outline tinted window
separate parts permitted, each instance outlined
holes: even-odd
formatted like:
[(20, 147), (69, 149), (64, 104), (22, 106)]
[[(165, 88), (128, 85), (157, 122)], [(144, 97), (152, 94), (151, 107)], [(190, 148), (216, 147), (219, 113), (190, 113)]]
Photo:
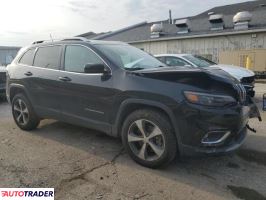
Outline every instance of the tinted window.
[(87, 48), (80, 46), (72, 45), (70, 45), (66, 47), (65, 56), (65, 69), (66, 71), (83, 73), (84, 72), (84, 68), (86, 64), (103, 64), (103, 61), (93, 52)]
[(173, 57), (166, 57), (166, 61), (165, 61), (168, 66), (183, 66), (188, 65), (190, 64), (185, 61), (179, 58)]
[(60, 53), (61, 47), (59, 46), (50, 46), (46, 47), (40, 47), (37, 52), (35, 56), (34, 62), (34, 66), (42, 67), (47, 68), (54, 69), (58, 69), (60, 57)]
[(29, 49), (29, 50), (25, 52), (23, 56), (21, 58), (19, 62), (19, 63), (27, 65), (32, 65), (33, 61), (34, 53), (35, 49)]

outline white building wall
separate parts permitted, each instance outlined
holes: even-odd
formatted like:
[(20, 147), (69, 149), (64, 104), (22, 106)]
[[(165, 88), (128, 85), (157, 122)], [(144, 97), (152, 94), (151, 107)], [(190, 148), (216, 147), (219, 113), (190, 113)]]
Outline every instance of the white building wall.
[(247, 49), (262, 49), (260, 48), (266, 49), (266, 31), (265, 33), (245, 34), (238, 35), (210, 37), (208, 38), (195, 38), (175, 40), (161, 41), (157, 41), (137, 43), (131, 44), (146, 51), (152, 54), (169, 53), (189, 53), (196, 54), (205, 55), (210, 58), (215, 62), (219, 62), (219, 52), (224, 51), (236, 50)]

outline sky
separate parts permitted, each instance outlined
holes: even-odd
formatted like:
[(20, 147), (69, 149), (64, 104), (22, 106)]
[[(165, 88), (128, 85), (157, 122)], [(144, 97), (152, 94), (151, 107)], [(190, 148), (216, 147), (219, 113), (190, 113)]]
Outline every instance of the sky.
[(178, 18), (192, 16), (211, 8), (217, 6), (242, 2), (247, 0), (170, 0), (84, 0), (0, 0), (1, 5), (0, 16), (0, 46), (23, 46), (28, 45), (37, 40), (47, 40), (51, 38), (57, 38), (70, 37), (91, 31), (96, 32), (103, 32), (116, 30), (141, 22), (146, 21), (150, 22), (158, 20), (163, 20), (168, 18), (168, 12), (171, 8), (173, 18)]

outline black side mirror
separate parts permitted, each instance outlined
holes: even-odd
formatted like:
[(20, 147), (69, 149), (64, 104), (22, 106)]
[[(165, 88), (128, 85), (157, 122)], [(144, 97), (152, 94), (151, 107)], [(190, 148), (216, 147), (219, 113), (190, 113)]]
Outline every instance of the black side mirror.
[(86, 73), (95, 74), (108, 74), (108, 71), (104, 65), (105, 64), (86, 64), (84, 68), (84, 72)]

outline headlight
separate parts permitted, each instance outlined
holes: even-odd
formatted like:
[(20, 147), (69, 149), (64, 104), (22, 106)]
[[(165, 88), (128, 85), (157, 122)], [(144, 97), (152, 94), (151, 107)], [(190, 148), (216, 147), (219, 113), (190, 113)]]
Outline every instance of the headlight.
[(233, 97), (224, 95), (214, 95), (205, 93), (193, 92), (189, 91), (185, 91), (184, 94), (186, 98), (190, 103), (202, 105), (206, 106), (221, 107), (234, 104), (236, 101)]

